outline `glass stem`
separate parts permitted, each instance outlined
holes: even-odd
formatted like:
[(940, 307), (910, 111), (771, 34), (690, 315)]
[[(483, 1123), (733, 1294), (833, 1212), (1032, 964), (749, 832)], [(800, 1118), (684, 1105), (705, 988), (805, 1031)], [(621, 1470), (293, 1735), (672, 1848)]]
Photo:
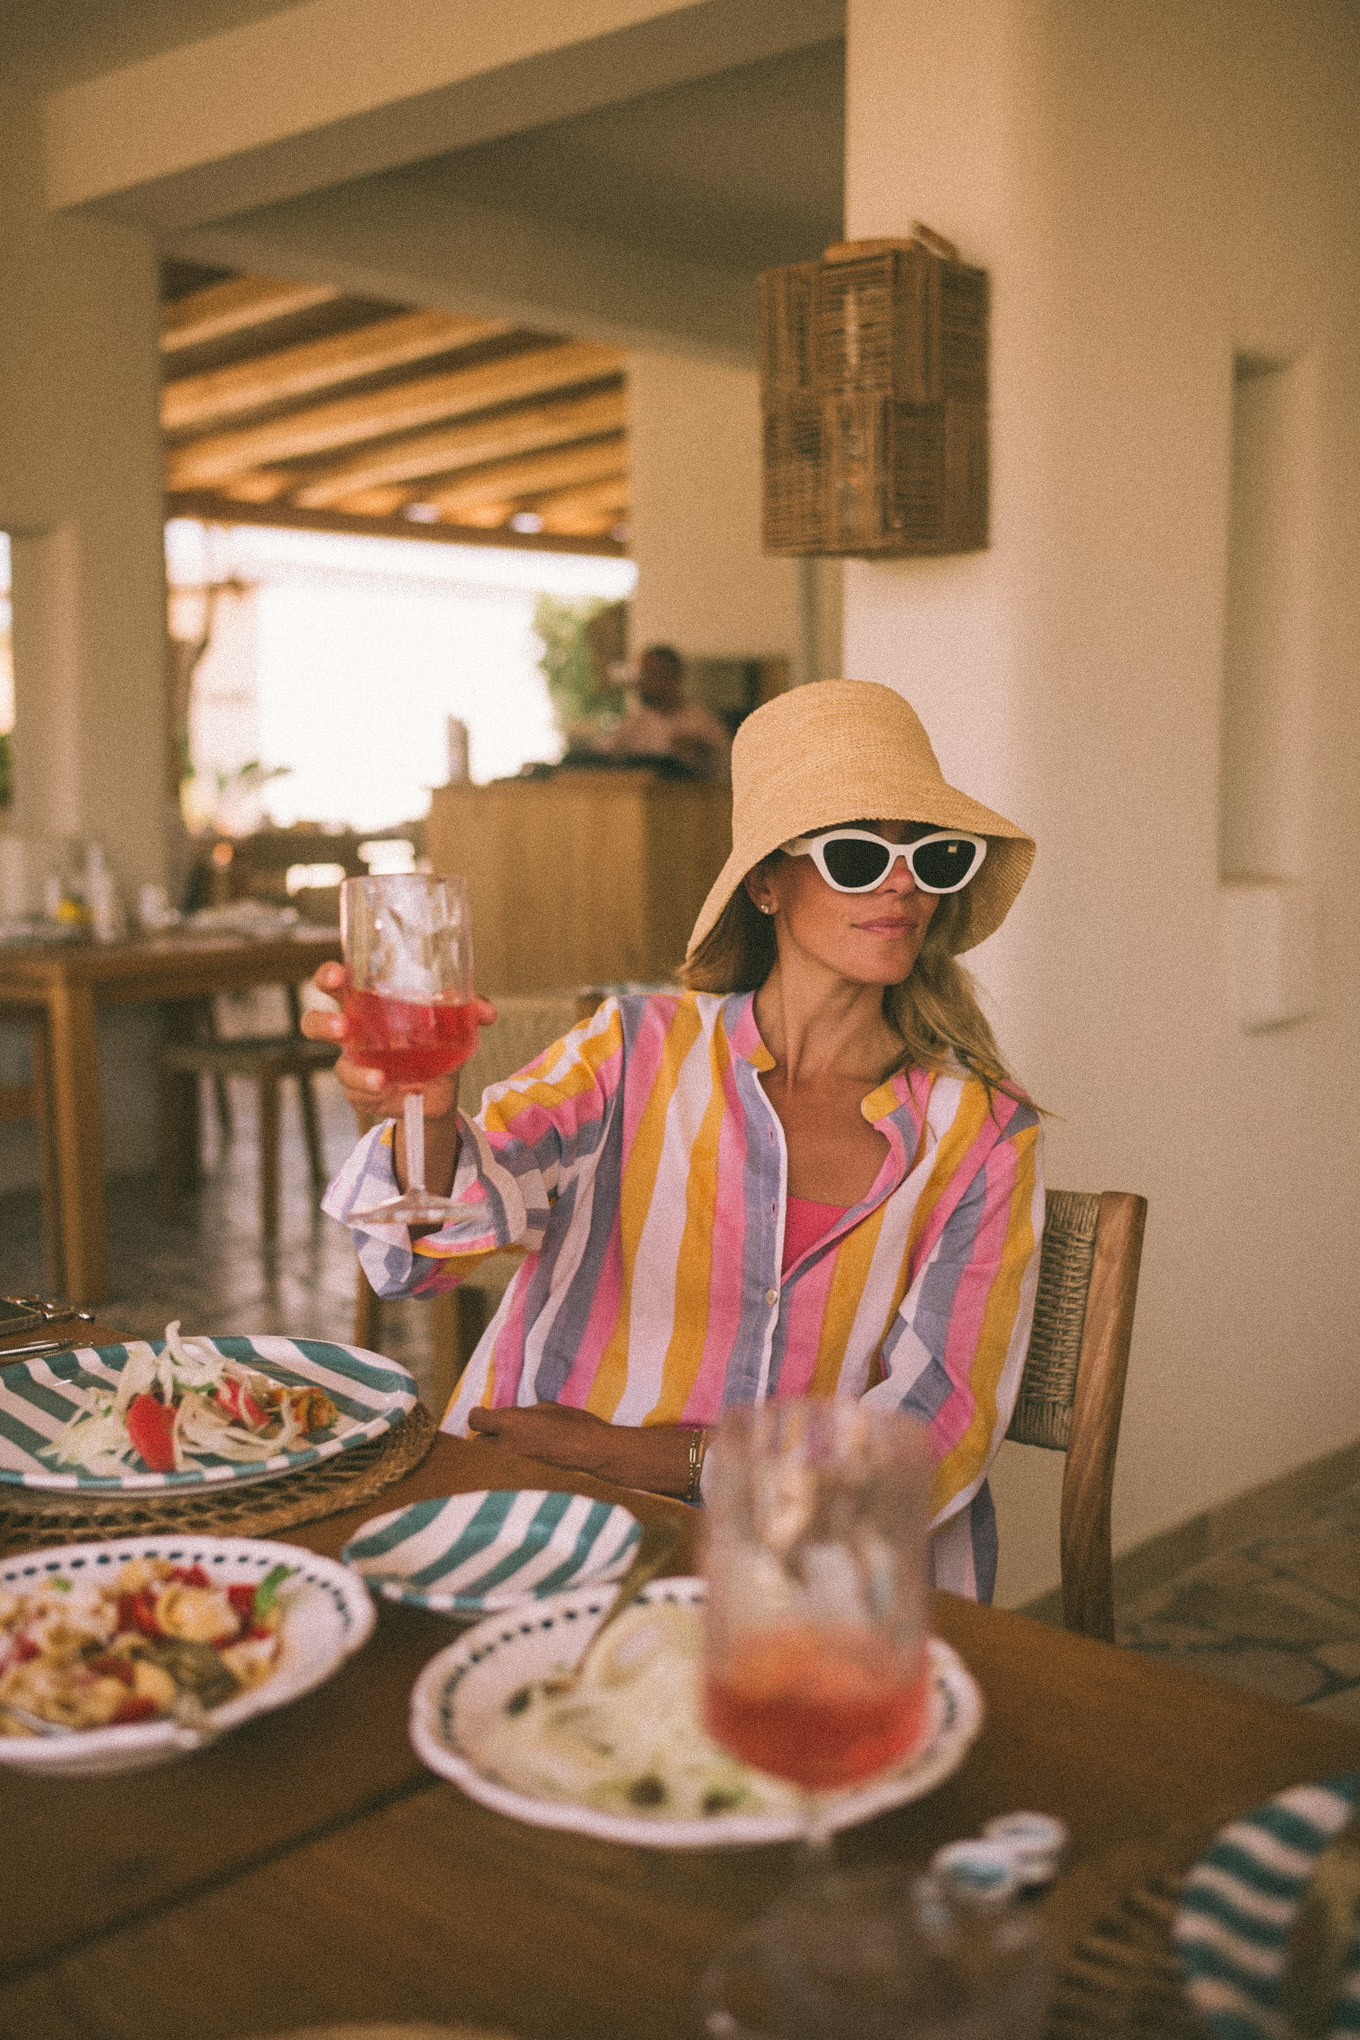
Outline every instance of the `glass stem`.
[(423, 1094), (418, 1091), (405, 1093), (404, 1102), (404, 1127), (407, 1169), (407, 1187), (409, 1191), (424, 1192), (425, 1184)]

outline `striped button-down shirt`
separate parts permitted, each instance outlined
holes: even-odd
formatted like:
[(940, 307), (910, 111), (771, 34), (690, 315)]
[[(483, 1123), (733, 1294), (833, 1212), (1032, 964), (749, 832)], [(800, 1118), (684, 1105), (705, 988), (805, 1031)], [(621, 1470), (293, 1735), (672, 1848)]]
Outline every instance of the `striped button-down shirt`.
[[(455, 1284), (473, 1256), (515, 1245), (526, 1257), (467, 1368), (443, 1425), (462, 1434), (472, 1406), (565, 1402), (617, 1423), (710, 1425), (726, 1406), (805, 1395), (851, 1395), (914, 1414), (929, 1426), (934, 1447), (935, 1574), (940, 1583), (989, 1597), (995, 1570), (996, 1529), (985, 1477), (1014, 1404), (1031, 1325), (1044, 1208), (1037, 1113), (969, 1077), (912, 1071), (890, 1077), (862, 1100), (862, 1114), (885, 1138), (888, 1151), (873, 1185), (785, 1272), (781, 1271), (788, 1168), (783, 1130), (759, 1078), (775, 1064), (755, 1024), (752, 994), (610, 998), (588, 1022), (508, 1081), (488, 1088), (476, 1119), (465, 1118), (453, 1193), (477, 1213), (410, 1244), (405, 1228), (356, 1228), (361, 1261), (380, 1296), (428, 1295)], [(394, 1193), (391, 1123), (365, 1136), (327, 1194), (326, 1211), (341, 1219)]]

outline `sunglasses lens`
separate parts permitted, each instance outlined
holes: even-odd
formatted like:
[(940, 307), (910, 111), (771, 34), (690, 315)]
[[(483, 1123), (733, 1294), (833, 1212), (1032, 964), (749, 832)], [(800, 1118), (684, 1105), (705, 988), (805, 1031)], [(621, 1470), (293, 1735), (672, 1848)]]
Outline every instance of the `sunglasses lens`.
[(912, 864), (918, 883), (933, 891), (944, 892), (955, 890), (962, 886), (972, 874), (978, 861), (978, 852), (975, 844), (967, 838), (941, 837), (921, 844), (913, 853)]
[(854, 890), (872, 887), (881, 881), (887, 869), (891, 853), (884, 844), (850, 837), (833, 837), (824, 842), (823, 851), (826, 868), (836, 886)]

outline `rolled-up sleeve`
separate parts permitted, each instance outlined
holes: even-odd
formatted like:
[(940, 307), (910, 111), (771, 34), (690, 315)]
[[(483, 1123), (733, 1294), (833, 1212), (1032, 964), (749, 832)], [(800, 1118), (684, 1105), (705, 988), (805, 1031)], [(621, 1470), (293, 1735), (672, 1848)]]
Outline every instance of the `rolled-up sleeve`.
[(460, 1150), (450, 1195), (468, 1211), (412, 1244), (407, 1226), (355, 1222), (353, 1215), (397, 1196), (393, 1148), (395, 1122), (387, 1121), (363, 1137), (325, 1194), (322, 1210), (351, 1227), (361, 1265), (378, 1296), (392, 1298), (448, 1287), (456, 1278), (449, 1264), (515, 1246), (532, 1253), (541, 1247), (551, 1208), (581, 1155), (591, 1149), (607, 1117), (621, 1066), (621, 1030), (616, 1000), (609, 1000), (586, 1024), (549, 1048), (516, 1076), (488, 1088), (476, 1119), (460, 1113)]

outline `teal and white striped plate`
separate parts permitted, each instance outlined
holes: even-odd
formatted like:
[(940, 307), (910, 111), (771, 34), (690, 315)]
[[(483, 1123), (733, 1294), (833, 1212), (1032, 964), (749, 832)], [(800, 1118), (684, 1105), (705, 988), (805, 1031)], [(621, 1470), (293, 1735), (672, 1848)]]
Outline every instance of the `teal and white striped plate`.
[(400, 1364), (362, 1349), (327, 1342), (263, 1335), (195, 1339), (197, 1343), (286, 1385), (320, 1387), (338, 1407), (339, 1420), (311, 1444), (254, 1463), (233, 1463), (207, 1455), (180, 1473), (127, 1470), (118, 1476), (96, 1475), (82, 1468), (58, 1467), (40, 1451), (58, 1436), (79, 1405), (76, 1388), (115, 1384), (132, 1350), (146, 1346), (159, 1353), (163, 1340), (94, 1347), (0, 1368), (0, 1482), (49, 1491), (91, 1490), (106, 1493), (240, 1485), (282, 1475), (332, 1457), (378, 1437), (406, 1416), (417, 1400), (415, 1380)]
[[(1293, 2029), (1278, 2001), (1293, 1917), (1318, 1856), (1347, 1820), (1360, 1790), (1360, 1772), (1350, 1772), (1317, 1784), (1291, 1788), (1227, 1826), (1186, 1877), (1173, 1931), (1190, 2000), (1217, 2040), (1290, 2040)], [(1347, 1980), (1339, 1997), (1332, 2035), (1360, 2035), (1360, 1925), (1357, 1921)]]
[(367, 1521), (344, 1549), (341, 1557), (387, 1598), (444, 1613), (481, 1615), (577, 1587), (614, 1581), (625, 1571), (641, 1535), (640, 1523), (625, 1508), (560, 1490), (473, 1491), (419, 1502)]

